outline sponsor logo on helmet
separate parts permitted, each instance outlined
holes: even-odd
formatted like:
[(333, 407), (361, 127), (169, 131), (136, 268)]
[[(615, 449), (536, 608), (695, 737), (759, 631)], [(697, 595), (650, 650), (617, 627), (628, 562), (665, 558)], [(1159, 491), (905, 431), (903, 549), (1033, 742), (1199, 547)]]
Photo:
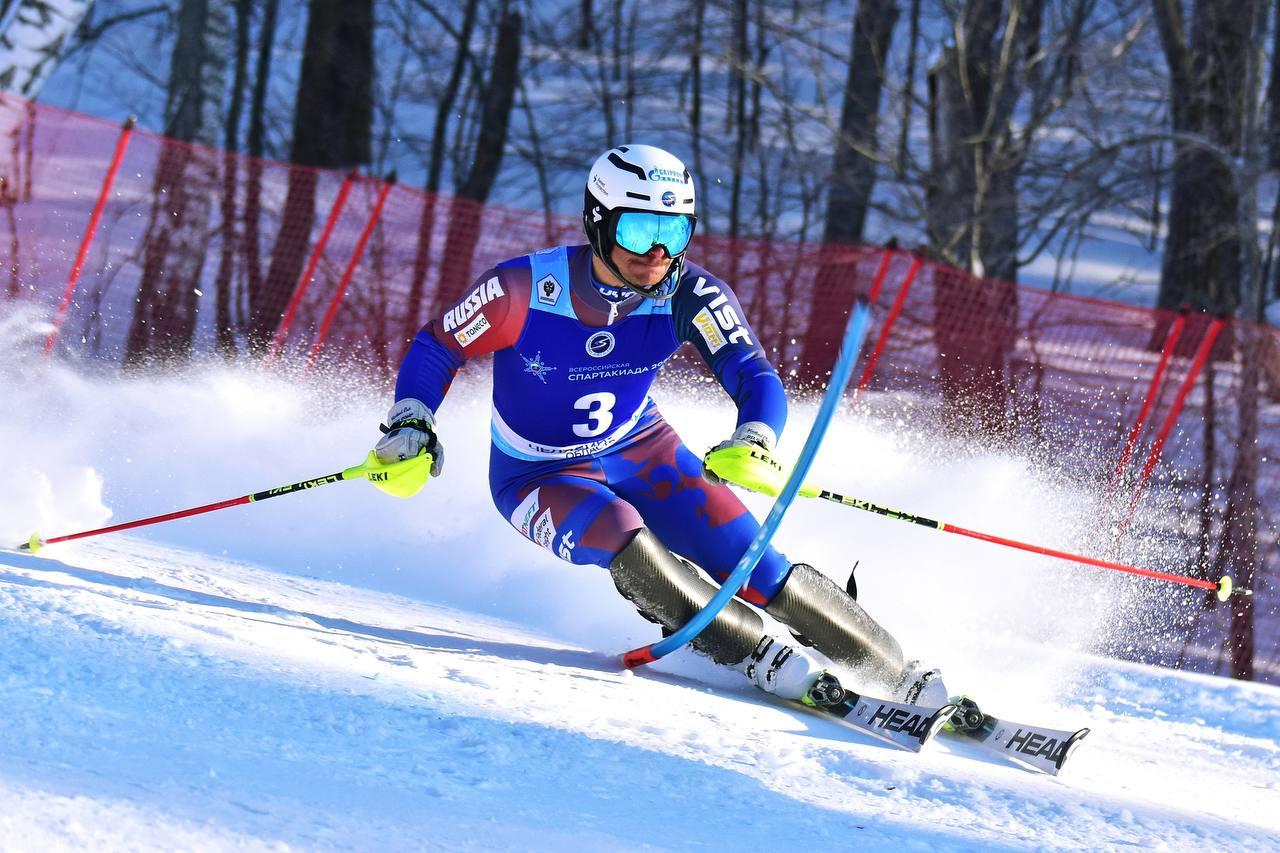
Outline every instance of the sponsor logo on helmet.
[(673, 207), (676, 202), (676, 195), (671, 191), (665, 191), (661, 197), (661, 201), (664, 206)]
[(685, 172), (655, 167), (649, 171), (648, 175), (650, 180), (657, 182), (668, 182), (681, 184), (685, 184)]
[(606, 185), (599, 174), (593, 174), (591, 180), (594, 185), (604, 194), (608, 195), (608, 190)]
[(610, 354), (613, 350), (615, 346), (615, 339), (612, 333), (605, 331), (594, 333), (589, 337), (586, 343), (586, 352), (594, 358), (602, 358)]
[(601, 214), (599, 205), (597, 205), (592, 208), (592, 212), (593, 222), (601, 222), (603, 218)]

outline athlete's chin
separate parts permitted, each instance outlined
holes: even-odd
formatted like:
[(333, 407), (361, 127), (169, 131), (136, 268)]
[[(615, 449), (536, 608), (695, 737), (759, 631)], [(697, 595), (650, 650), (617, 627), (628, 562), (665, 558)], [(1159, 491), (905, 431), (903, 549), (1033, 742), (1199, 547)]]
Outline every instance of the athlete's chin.
[(628, 279), (643, 289), (650, 289), (660, 284), (665, 277), (670, 265), (664, 264), (658, 266), (634, 265), (627, 271), (631, 274)]

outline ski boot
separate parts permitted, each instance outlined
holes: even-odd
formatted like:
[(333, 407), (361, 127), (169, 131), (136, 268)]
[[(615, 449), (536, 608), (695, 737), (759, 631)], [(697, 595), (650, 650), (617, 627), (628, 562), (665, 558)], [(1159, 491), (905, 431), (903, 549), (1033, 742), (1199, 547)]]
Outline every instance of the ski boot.
[(907, 664), (901, 680), (894, 690), (892, 697), (895, 701), (906, 704), (936, 708), (949, 704), (949, 696), (941, 676), (941, 671), (936, 668), (924, 668), (918, 660), (913, 660)]
[(810, 695), (814, 687), (825, 678), (838, 682), (824, 669), (823, 665), (806, 651), (786, 645), (766, 634), (760, 640), (752, 653), (734, 668), (742, 672), (759, 688), (765, 692), (813, 706)]

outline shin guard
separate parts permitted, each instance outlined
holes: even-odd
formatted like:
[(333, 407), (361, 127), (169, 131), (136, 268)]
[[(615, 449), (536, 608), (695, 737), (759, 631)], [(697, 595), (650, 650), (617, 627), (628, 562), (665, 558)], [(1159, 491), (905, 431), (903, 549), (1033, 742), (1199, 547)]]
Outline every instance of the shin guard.
[[(641, 528), (629, 545), (617, 554), (610, 566), (615, 586), (646, 618), (674, 631), (684, 625), (711, 600), (718, 590), (693, 568), (675, 556), (646, 528)], [(764, 633), (764, 622), (759, 614), (738, 600), (732, 599), (699, 636), (692, 641), (694, 648), (722, 664), (735, 665), (747, 658), (754, 650)]]
[(801, 563), (794, 566), (785, 583), (765, 609), (767, 613), (782, 622), (832, 660), (866, 673), (889, 687), (895, 686), (902, 678), (904, 659), (900, 644), (843, 589), (811, 566)]

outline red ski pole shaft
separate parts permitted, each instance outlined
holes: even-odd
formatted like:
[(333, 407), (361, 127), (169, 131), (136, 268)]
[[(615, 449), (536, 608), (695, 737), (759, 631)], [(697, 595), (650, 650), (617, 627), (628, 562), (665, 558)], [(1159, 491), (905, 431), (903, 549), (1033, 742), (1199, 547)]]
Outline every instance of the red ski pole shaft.
[(270, 498), (305, 490), (345, 480), (366, 476), (369, 470), (367, 464), (360, 464), (336, 473), (209, 504), (100, 528), (44, 539), (35, 534), (26, 542), (18, 546), (19, 550), (37, 551), (45, 545), (74, 540), (146, 526), (212, 512), (234, 506), (259, 502)]
[[(1230, 576), (1225, 575), (1216, 582), (1084, 556), (1019, 541), (965, 528), (875, 504), (856, 498), (848, 497), (827, 490), (805, 487), (801, 492), (801, 496), (816, 497), (902, 521), (906, 521), (935, 529), (1030, 552), (1102, 568), (1214, 591), (1224, 602), (1233, 592), (1233, 584)], [(1253, 593), (1243, 588), (1236, 591), (1246, 595)]]

